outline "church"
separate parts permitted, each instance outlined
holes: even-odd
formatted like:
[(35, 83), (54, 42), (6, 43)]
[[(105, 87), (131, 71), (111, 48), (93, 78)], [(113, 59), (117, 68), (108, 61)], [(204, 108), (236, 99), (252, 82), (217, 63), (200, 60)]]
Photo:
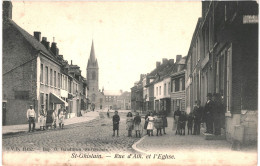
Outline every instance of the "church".
[(129, 92), (124, 92), (121, 90), (104, 90), (104, 88), (103, 87), (101, 91), (99, 88), (99, 68), (97, 59), (95, 55), (94, 44), (92, 39), (92, 42), (90, 54), (88, 61), (87, 68), (87, 77), (86, 75), (88, 87), (89, 89), (87, 93), (88, 103), (88, 108), (93, 111), (93, 110), (110, 109), (115, 109), (113, 110), (120, 109), (130, 109), (130, 102), (131, 102), (129, 98), (131, 96)]
[(93, 40), (92, 39), (92, 44), (90, 54), (88, 61), (87, 68), (87, 74), (86, 79), (87, 77), (87, 83), (89, 88), (87, 96), (89, 100), (89, 106), (91, 110), (99, 109), (103, 109), (105, 96), (104, 97), (103, 89), (102, 92), (99, 88), (99, 68), (97, 59), (95, 55), (94, 46)]

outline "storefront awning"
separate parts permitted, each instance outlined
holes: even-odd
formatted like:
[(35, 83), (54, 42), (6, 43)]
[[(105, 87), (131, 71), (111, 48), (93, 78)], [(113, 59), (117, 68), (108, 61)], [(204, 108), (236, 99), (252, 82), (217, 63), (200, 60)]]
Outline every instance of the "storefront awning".
[(65, 101), (61, 98), (55, 94), (51, 93), (50, 94), (50, 101), (51, 103), (60, 104), (65, 104), (66, 107), (68, 105), (66, 101)]

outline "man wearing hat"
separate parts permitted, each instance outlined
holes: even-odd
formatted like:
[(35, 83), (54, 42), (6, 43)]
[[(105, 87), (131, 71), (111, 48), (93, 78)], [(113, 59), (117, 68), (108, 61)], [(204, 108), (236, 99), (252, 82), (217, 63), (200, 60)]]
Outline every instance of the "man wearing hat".
[[(35, 120), (36, 114), (33, 108), (33, 105), (30, 105), (30, 109), (27, 110), (27, 117), (29, 124), (29, 132), (32, 132), (30, 131), (34, 132), (35, 128)], [(33, 128), (31, 131), (31, 124), (33, 124)]]
[(45, 130), (46, 122), (46, 113), (44, 109), (44, 104), (41, 105), (40, 116), (39, 120), (40, 124), (40, 130)]
[(207, 101), (204, 108), (204, 112), (206, 125), (206, 133), (214, 134), (213, 133), (213, 112), (214, 102), (212, 100), (212, 95), (213, 94), (209, 93), (207, 95)]

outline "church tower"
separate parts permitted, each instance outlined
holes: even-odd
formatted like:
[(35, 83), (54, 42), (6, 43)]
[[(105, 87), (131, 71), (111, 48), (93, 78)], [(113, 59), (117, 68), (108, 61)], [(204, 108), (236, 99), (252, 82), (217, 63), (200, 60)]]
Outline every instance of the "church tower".
[(95, 56), (94, 45), (93, 40), (92, 39), (92, 45), (91, 47), (90, 56), (88, 60), (87, 69), (87, 80), (89, 88), (88, 94), (88, 98), (89, 98), (91, 103), (96, 105), (97, 104), (99, 103), (98, 99), (99, 93), (99, 71), (98, 62)]

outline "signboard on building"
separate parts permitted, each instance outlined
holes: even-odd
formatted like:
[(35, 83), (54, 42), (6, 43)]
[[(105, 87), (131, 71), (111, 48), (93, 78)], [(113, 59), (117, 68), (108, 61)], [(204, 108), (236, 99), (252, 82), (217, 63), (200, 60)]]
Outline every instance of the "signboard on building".
[(257, 24), (258, 22), (258, 15), (244, 15), (243, 18), (243, 24)]

